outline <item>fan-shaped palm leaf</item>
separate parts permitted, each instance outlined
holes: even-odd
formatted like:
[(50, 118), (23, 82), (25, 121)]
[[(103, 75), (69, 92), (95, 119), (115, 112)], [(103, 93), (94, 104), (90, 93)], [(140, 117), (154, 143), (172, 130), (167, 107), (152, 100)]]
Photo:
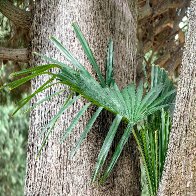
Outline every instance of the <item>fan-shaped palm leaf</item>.
[[(99, 82), (95, 79), (90, 74), (68, 50), (57, 40), (53, 36), (51, 39), (54, 44), (75, 67), (73, 68), (48, 56), (37, 54), (47, 61), (51, 62), (52, 64), (40, 66), (36, 68), (34, 68), (13, 74), (16, 75), (31, 74), (6, 85), (8, 87), (12, 89), (21, 85), (35, 77), (44, 74), (52, 75), (51, 81), (55, 78), (60, 83), (69, 86), (71, 90), (79, 94), (88, 101), (91, 102), (78, 111), (78, 113), (71, 124), (66, 131), (61, 140), (63, 141), (73, 129), (90, 104), (97, 106), (97, 110), (88, 123), (77, 144), (71, 154), (74, 154), (85, 138), (102, 109), (108, 110), (109, 111), (116, 115), (116, 116), (107, 134), (99, 154), (92, 180), (95, 181), (99, 172), (104, 164), (113, 141), (119, 125), (121, 121), (127, 122), (127, 126), (122, 137), (119, 142), (109, 165), (102, 179), (103, 182), (108, 176), (113, 168), (119, 157), (132, 132), (132, 127), (141, 121), (145, 120), (148, 116), (169, 105), (173, 100), (175, 91), (165, 71), (157, 67), (152, 67), (151, 88), (148, 92), (144, 94), (143, 87), (143, 82), (141, 82), (137, 88), (133, 83), (129, 85), (122, 90), (119, 89), (113, 78), (113, 44), (111, 40), (109, 43), (106, 67), (106, 81), (103, 77), (99, 67), (87, 42), (80, 30), (77, 24), (73, 24), (74, 30), (80, 42), (82, 47), (99, 79)], [(45, 136), (41, 149), (42, 149), (47, 140), (50, 133), (61, 114), (79, 98), (78, 96), (65, 103), (56, 115), (51, 120), (46, 128), (42, 132)], [(147, 149), (145, 149), (144, 145), (149, 145), (149, 141), (146, 141), (147, 136), (144, 134), (141, 136), (133, 130), (133, 132), (141, 152), (146, 162), (146, 170), (152, 169), (153, 166), (149, 166), (147, 154)], [(47, 80), (40, 88), (27, 98), (20, 102), (19, 109), (27, 102), (38, 93), (46, 89), (49, 85)], [(52, 68), (59, 68), (59, 73), (54, 73), (47, 71)], [(155, 165), (158, 154), (153, 154), (156, 158), (151, 161), (152, 165)], [(153, 186), (150, 186), (151, 192), (153, 192)], [(154, 140), (152, 136), (149, 136), (150, 140)], [(156, 145), (151, 148), (156, 150)], [(150, 173), (147, 177), (151, 178)]]

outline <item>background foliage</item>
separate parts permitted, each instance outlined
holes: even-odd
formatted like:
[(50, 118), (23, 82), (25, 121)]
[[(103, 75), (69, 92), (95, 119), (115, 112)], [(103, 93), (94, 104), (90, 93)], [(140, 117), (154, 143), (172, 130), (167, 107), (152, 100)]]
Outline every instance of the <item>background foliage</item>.
[[(20, 112), (18, 112), (13, 118), (12, 113), (16, 108), (16, 104), (13, 103), (16, 102), (22, 97), (24, 93), (29, 91), (29, 84), (28, 84), (20, 88), (15, 91), (9, 92), (5, 90), (0, 92), (0, 196), (19, 196), (23, 195), (24, 182), (26, 163), (26, 146), (27, 142), (28, 122), (28, 114), (25, 115)], [(13, 25), (11, 21), (0, 13), (0, 47), (5, 47), (20, 48), (26, 46), (26, 41), (17, 28)], [(1, 60), (0, 58), (0, 86), (4, 83), (12, 81), (9, 75), (14, 71), (18, 71), (28, 66), (24, 63)], [(13, 4), (23, 9), (28, 5), (28, 1), (14, 0)]]
[(28, 117), (23, 114), (19, 111), (13, 118), (11, 115), (16, 106), (12, 102), (8, 102), (8, 105), (0, 105), (0, 196), (21, 196), (23, 191), (24, 183), (24, 179), (26, 163), (26, 143), (27, 139), (28, 121)]

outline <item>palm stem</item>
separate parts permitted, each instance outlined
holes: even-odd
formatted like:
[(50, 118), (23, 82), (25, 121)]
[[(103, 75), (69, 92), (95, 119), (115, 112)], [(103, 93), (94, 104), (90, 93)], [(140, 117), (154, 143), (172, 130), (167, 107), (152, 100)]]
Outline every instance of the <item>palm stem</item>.
[(144, 164), (144, 167), (146, 172), (146, 176), (148, 183), (148, 185), (149, 189), (148, 189), (150, 196), (154, 196), (155, 195), (153, 191), (153, 189), (152, 182), (150, 177), (149, 172), (147, 165), (147, 164), (142, 148), (141, 144), (137, 135), (134, 129), (133, 128), (132, 132), (136, 141), (137, 145), (138, 145), (138, 149), (139, 149), (142, 160)]

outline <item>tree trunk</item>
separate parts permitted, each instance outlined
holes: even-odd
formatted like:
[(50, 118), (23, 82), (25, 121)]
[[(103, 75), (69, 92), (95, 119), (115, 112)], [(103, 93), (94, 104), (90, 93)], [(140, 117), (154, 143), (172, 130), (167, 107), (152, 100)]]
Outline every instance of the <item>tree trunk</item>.
[[(42, 141), (38, 137), (39, 132), (58, 111), (69, 91), (65, 91), (64, 95), (56, 97), (33, 110), (30, 117), (30, 127), (28, 143), (27, 162), (27, 173), (26, 180), (25, 195), (46, 195), (95, 196), (121, 196), (140, 195), (140, 178), (139, 159), (135, 144), (131, 139), (131, 145), (126, 147), (113, 173), (105, 185), (101, 187), (89, 184), (91, 177), (100, 148), (103, 142), (103, 137), (107, 130), (101, 118), (89, 135), (80, 149), (72, 160), (68, 159), (68, 155), (75, 142), (78, 138), (91, 114), (90, 112), (84, 116), (74, 131), (63, 145), (58, 144), (62, 133), (70, 123), (77, 110), (83, 106), (81, 102), (74, 105), (69, 111), (62, 115), (51, 135), (47, 144), (38, 160), (36, 160), (38, 149), (38, 145)], [(44, 1), (42, 0), (35, 3), (34, 16), (32, 27), (32, 50), (66, 62), (63, 56), (54, 47), (49, 40), (49, 36), (53, 35), (60, 39), (80, 61), (83, 64), (90, 70), (88, 62), (71, 28), (71, 23), (77, 21), (89, 43), (95, 56), (103, 71), (106, 57), (107, 44), (111, 36), (113, 38), (115, 46), (115, 58), (114, 62), (115, 66), (115, 76), (120, 88), (135, 78), (136, 64), (136, 47), (137, 43), (136, 34), (136, 10), (134, 1), (112, 0), (74, 0), (66, 1), (55, 0)], [(57, 85), (40, 94), (33, 100), (31, 104), (35, 103), (42, 98), (55, 92), (65, 87)], [(47, 80), (47, 76), (41, 76), (32, 81), (32, 92)], [(33, 57), (31, 62), (32, 66), (46, 63), (38, 57)]]
[(173, 127), (171, 133), (169, 147), (163, 175), (158, 195), (163, 196), (171, 195), (194, 196), (196, 195), (196, 103), (195, 105), (196, 97), (196, 34), (196, 0), (192, 0), (190, 10), (189, 27), (187, 35), (185, 49), (183, 59), (181, 74), (178, 86), (176, 104), (173, 121)]

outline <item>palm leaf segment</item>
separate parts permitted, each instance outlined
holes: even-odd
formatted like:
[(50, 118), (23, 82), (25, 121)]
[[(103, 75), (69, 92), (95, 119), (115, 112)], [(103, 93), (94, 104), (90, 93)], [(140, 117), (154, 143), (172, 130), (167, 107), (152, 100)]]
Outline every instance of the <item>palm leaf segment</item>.
[[(11, 89), (13, 89), (19, 86), (37, 76), (45, 74), (51, 75), (51, 78), (31, 95), (19, 102), (19, 106), (17, 110), (19, 109), (38, 93), (48, 88), (57, 83), (61, 83), (69, 86), (71, 91), (76, 92), (90, 102), (81, 109), (73, 120), (71, 124), (65, 132), (61, 140), (62, 143), (72, 131), (82, 115), (83, 115), (90, 105), (90, 103), (98, 107), (98, 109), (89, 121), (84, 131), (72, 152), (73, 156), (92, 127), (95, 121), (103, 109), (107, 110), (115, 114), (116, 116), (105, 139), (99, 154), (92, 181), (95, 181), (97, 176), (105, 161), (113, 141), (121, 120), (128, 124), (117, 146), (110, 163), (103, 176), (102, 181), (106, 179), (112, 170), (126, 143), (131, 134), (133, 126), (151, 114), (167, 106), (171, 102), (166, 102), (166, 100), (172, 97), (175, 91), (167, 88), (167, 83), (169, 80), (166, 74), (157, 67), (152, 68), (157, 72), (153, 71), (152, 80), (153, 84), (149, 92), (144, 95), (143, 89), (143, 85), (142, 81), (137, 88), (133, 83), (121, 90), (118, 87), (113, 78), (113, 42), (110, 40), (108, 49), (106, 65), (106, 77), (102, 76), (100, 69), (86, 40), (82, 34), (77, 24), (73, 24), (74, 30), (86, 54), (93, 69), (97, 75), (99, 81), (95, 80), (85, 68), (79, 62), (58, 40), (51, 36), (51, 40), (60, 51), (74, 67), (73, 69), (69, 66), (52, 58), (43, 55), (37, 54), (47, 61), (51, 62), (51, 64), (43, 65), (18, 72), (13, 74), (13, 76), (23, 76), (23, 78), (5, 85)], [(42, 132), (48, 137), (57, 120), (64, 111), (66, 109), (72, 105), (79, 97), (74, 97), (70, 96), (61, 109), (51, 120), (49, 124)], [(60, 68), (60, 73), (52, 73), (48, 70), (52, 68)], [(58, 92), (54, 95), (52, 95), (39, 102), (41, 103), (62, 92)], [(157, 82), (160, 76), (160, 72), (163, 78), (161, 82)], [(47, 138), (44, 138), (41, 149), (45, 143)], [(154, 79), (158, 79), (155, 83)], [(24, 77), (27, 74), (31, 74)]]
[(159, 187), (159, 183), (161, 179), (167, 151), (169, 140), (169, 135), (171, 128), (171, 121), (170, 114), (162, 109), (162, 110), (149, 116), (148, 117), (145, 121), (140, 130), (135, 129), (134, 131), (133, 129), (133, 134), (136, 140), (138, 148), (139, 149), (143, 167), (144, 167), (146, 179), (146, 183), (148, 187), (148, 191), (150, 196), (154, 196), (157, 195), (158, 187)]

